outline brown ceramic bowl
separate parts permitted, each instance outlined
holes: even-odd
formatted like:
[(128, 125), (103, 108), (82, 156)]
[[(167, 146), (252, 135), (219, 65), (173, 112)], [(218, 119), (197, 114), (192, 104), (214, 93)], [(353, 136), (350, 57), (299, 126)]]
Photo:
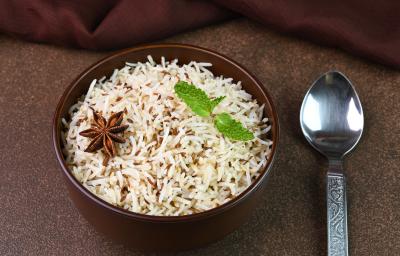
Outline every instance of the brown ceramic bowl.
[[(277, 113), (270, 97), (263, 85), (252, 75), (237, 63), (222, 55), (206, 49), (189, 45), (173, 44), (161, 44), (145, 46), (123, 50), (101, 60), (90, 67), (75, 79), (61, 97), (55, 113), (53, 125), (53, 141), (56, 155), (61, 167), (71, 199), (80, 212), (96, 229), (117, 241), (140, 250), (163, 251), (168, 250), (173, 251), (187, 249), (200, 246), (218, 240), (234, 230), (247, 219), (257, 205), (266, 187), (267, 178), (275, 155), (278, 142), (279, 131)], [(261, 103), (265, 103), (265, 116), (270, 118), (272, 127), (269, 138), (273, 141), (272, 152), (267, 164), (253, 184), (240, 195), (223, 205), (207, 211), (190, 215), (173, 217), (165, 216), (151, 216), (130, 212), (116, 207), (98, 198), (83, 187), (67, 168), (61, 148), (61, 118), (66, 116), (69, 108), (75, 103), (80, 96), (86, 93), (92, 80), (111, 75), (114, 69), (123, 67), (125, 62), (147, 61), (146, 55), (151, 55), (155, 60), (159, 60), (163, 55), (167, 60), (177, 58), (180, 64), (192, 61), (207, 62), (214, 64), (210, 70), (215, 74), (230, 77), (237, 81), (242, 81), (243, 88), (257, 99)]]

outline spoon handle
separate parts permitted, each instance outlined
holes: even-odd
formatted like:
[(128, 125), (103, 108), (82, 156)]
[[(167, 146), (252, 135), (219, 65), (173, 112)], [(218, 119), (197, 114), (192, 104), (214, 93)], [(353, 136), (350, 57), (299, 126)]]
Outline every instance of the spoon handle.
[(346, 183), (344, 173), (328, 172), (327, 177), (327, 218), (328, 240), (328, 256), (348, 256), (348, 243), (347, 220), (347, 213), (346, 190)]

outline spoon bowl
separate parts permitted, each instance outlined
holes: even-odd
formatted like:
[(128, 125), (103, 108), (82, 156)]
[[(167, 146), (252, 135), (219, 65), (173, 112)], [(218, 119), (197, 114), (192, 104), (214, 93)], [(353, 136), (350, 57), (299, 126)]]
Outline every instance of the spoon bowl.
[(363, 110), (358, 96), (350, 81), (340, 72), (332, 71), (323, 75), (314, 83), (305, 96), (300, 113), (300, 122), (303, 133), (310, 144), (316, 149), (329, 158), (340, 158), (353, 149), (361, 137), (364, 124)]

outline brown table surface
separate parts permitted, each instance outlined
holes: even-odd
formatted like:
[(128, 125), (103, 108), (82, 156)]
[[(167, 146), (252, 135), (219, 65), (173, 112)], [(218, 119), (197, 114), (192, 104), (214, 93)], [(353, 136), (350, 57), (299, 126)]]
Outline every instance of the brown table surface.
[[(290, 37), (281, 35), (245, 19), (240, 19), (168, 38), (165, 42), (189, 43), (212, 49), (227, 55), (245, 66), (257, 76), (273, 96), (280, 116), (281, 130), (280, 150), (271, 174), (267, 191), (259, 206), (247, 223), (223, 240), (200, 249), (184, 252), (178, 255), (326, 255), (325, 245), (326, 241), (324, 187), (325, 160), (308, 145), (301, 133), (298, 120), (300, 103), (310, 83), (321, 74), (331, 69), (336, 69), (345, 73), (354, 84), (362, 101), (365, 114), (365, 132), (357, 148), (345, 162), (348, 182), (350, 255), (400, 255), (400, 100), (400, 73), (387, 68), (347, 54), (339, 50), (323, 47)], [(68, 198), (62, 175), (53, 151), (51, 139), (51, 126), (53, 114), (58, 100), (65, 88), (82, 70), (108, 53), (63, 48), (25, 42), (1, 36), (0, 43), (0, 255), (143, 255), (113, 242), (95, 230), (78, 212)]]

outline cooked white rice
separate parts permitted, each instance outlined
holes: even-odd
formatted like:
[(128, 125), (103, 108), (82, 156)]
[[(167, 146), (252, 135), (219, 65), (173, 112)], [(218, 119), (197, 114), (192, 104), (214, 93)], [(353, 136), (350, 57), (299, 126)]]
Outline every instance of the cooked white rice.
[[(243, 192), (255, 179), (266, 164), (272, 143), (266, 136), (270, 128), (267, 117), (263, 117), (263, 105), (259, 106), (255, 100), (241, 88), (240, 82), (236, 83), (230, 78), (214, 76), (207, 68), (212, 64), (192, 62), (184, 65), (178, 65), (178, 60), (168, 61), (161, 59), (161, 64), (156, 64), (149, 55), (147, 63), (127, 63), (121, 70), (115, 70), (109, 80), (104, 77), (98, 81), (94, 80), (91, 84), (88, 91), (69, 111), (71, 118), (68, 122), (63, 118), (64, 130), (63, 137), (66, 162), (74, 176), (92, 193), (113, 205), (138, 213), (164, 216), (193, 214), (213, 208), (225, 203)], [(204, 90), (210, 97), (227, 96), (215, 109), (213, 113), (227, 112), (255, 134), (255, 139), (246, 142), (232, 141), (224, 137), (214, 126), (212, 117), (200, 117), (193, 113), (189, 107), (174, 94), (174, 85), (180, 80), (187, 81)], [(81, 131), (90, 128), (93, 118), (90, 106), (107, 118), (113, 113), (125, 110), (123, 124), (130, 124), (123, 136), (127, 141), (123, 144), (116, 144), (117, 156), (111, 158), (106, 168), (102, 164), (105, 154), (100, 150), (95, 153), (84, 152), (91, 139), (78, 135)]]

